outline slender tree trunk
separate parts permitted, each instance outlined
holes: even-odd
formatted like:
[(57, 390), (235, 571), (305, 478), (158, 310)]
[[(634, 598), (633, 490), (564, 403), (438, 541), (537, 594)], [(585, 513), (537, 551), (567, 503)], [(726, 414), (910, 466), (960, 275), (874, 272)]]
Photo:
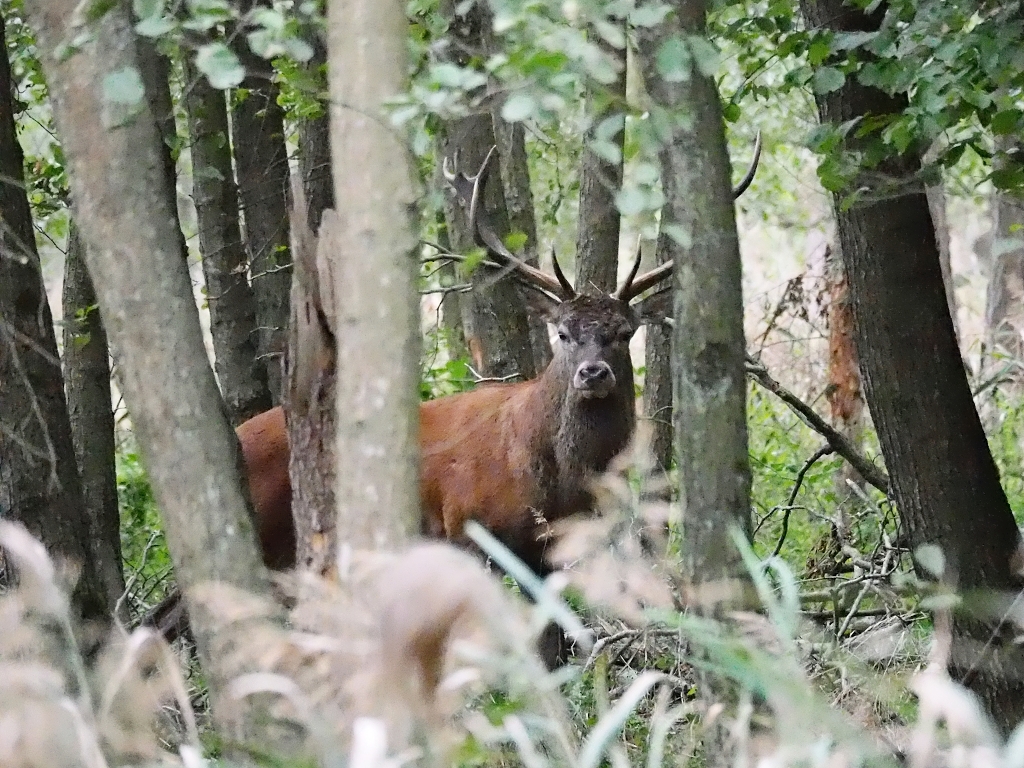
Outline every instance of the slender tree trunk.
[(139, 72), (142, 78), (147, 101), (161, 138), (160, 152), (161, 168), (165, 186), (165, 192), (178, 224), (176, 237), (182, 260), (187, 261), (189, 253), (187, 243), (179, 221), (176, 166), (172, 150), (177, 141), (177, 132), (169, 81), (170, 77), (170, 63), (167, 57), (160, 53), (152, 39), (136, 36), (135, 43)]
[[(840, 253), (828, 246), (825, 256), (825, 269), (829, 295), (828, 316), (829, 346), (827, 398), (829, 402), (833, 426), (857, 446), (862, 442), (864, 422), (864, 404), (854, 321), (854, 312), (846, 273)], [(841, 494), (847, 493), (846, 481), (851, 480), (863, 486), (863, 480), (852, 466), (845, 462), (843, 469), (836, 477), (837, 491)]]
[[(522, 256), (525, 262), (534, 266), (539, 266), (537, 231), (524, 129), (522, 123), (508, 123), (501, 118), (499, 104), (492, 110), (492, 125), (498, 149), (503, 191), (508, 213), (510, 232), (522, 232), (527, 237)], [(542, 317), (530, 316), (528, 321), (536, 371), (541, 371), (546, 368), (552, 357), (552, 350), (546, 321)]]
[[(261, 561), (241, 478), (239, 444), (226, 416), (206, 354), (188, 272), (177, 248), (176, 220), (161, 182), (160, 138), (146, 102), (128, 104), (107, 100), (103, 84), (112, 73), (130, 72), (136, 67), (130, 18), (122, 6), (114, 6), (90, 24), (90, 35), (70, 52), (63, 43), (78, 32), (75, 0), (32, 0), (24, 5), (36, 36), (56, 122), (66, 154), (77, 217), (86, 245), (86, 262), (98, 294), (126, 401), (164, 520), (167, 538), (211, 693), (214, 717), (231, 743), (245, 743), (258, 717), (262, 749), (288, 749), (295, 743), (274, 726), (275, 720), (264, 708), (245, 709), (225, 692), (229, 681), (246, 672), (259, 670), (260, 662), (239, 649), (278, 641), (279, 614), (269, 601), (269, 576)], [(241, 614), (223, 608), (244, 598), (254, 602)]]
[[(443, 295), (440, 306), (441, 315), (440, 325), (450, 358), (461, 358), (469, 355), (462, 318), (462, 293), (451, 290)], [(444, 209), (437, 212), (439, 246), (449, 252), (452, 246)], [(459, 284), (460, 278), (459, 271), (454, 263), (449, 261), (440, 267), (441, 284), (450, 286)], [(435, 167), (434, 180), (435, 189), (445, 189), (446, 183), (439, 165)]]
[[(269, 386), (274, 403), (280, 403), (282, 392), (282, 359), (287, 343), (292, 261), (289, 246), (287, 192), (289, 175), (283, 108), (277, 103), (279, 88), (272, 78), (272, 65), (251, 52), (242, 34), (235, 39), (234, 50), (248, 73), (233, 97), (235, 106), (232, 113), (231, 126), (237, 185), (242, 205), (245, 237), (250, 261), (250, 275), (257, 302), (257, 323), (259, 334), (259, 354), (267, 368)], [(262, 3), (247, 0), (240, 5), (247, 12)]]
[(0, 516), (21, 522), (55, 555), (64, 556), (83, 568), (72, 598), (79, 616), (92, 620), (108, 620), (114, 605), (87, 542), (90, 534), (75, 457), (52, 319), (43, 282), (29, 205), (24, 186), (23, 155), (15, 133), (11, 73), (6, 51), (4, 22), (0, 16), (0, 404)]
[(750, 486), (745, 405), (744, 340), (740, 258), (731, 185), (731, 173), (719, 98), (714, 82), (693, 65), (687, 78), (669, 83), (658, 74), (655, 54), (663, 40), (676, 36), (705, 35), (705, 3), (698, 1), (676, 0), (673, 15), (645, 36), (642, 50), (648, 91), (656, 106), (691, 118), (674, 130), (671, 141), (661, 152), (662, 176), (666, 199), (661, 225), (667, 236), (665, 257), (674, 259), (674, 312), (673, 357), (676, 399), (674, 417), (676, 452), (679, 465), (685, 576), (696, 583), (735, 577), (742, 567), (729, 530), (735, 526), (750, 535)]
[(347, 108), (332, 108), (331, 125), (335, 199), (345, 218), (327, 231), (328, 219), (321, 224), (321, 238), (327, 238), (334, 260), (334, 303), (336, 316), (346, 332), (338, 334), (337, 439), (338, 538), (349, 548), (396, 547), (418, 530), (419, 508), (419, 314), (417, 294), (418, 252), (411, 214), (415, 196), (409, 148), (385, 120), (385, 104), (405, 91), (407, 72), (405, 5), (394, 0), (353, 0), (328, 5), (331, 104)]
[[(64, 378), (72, 439), (81, 479), (85, 510), (89, 520), (89, 547), (109, 606), (115, 606), (125, 590), (122, 562), (115, 461), (115, 424), (112, 406), (108, 344), (93, 285), (85, 266), (82, 242), (76, 224), (72, 220), (69, 233), (63, 281), (63, 312), (64, 322), (63, 345)], [(122, 609), (120, 620), (128, 618)]]
[[(580, 170), (580, 190), (575, 283), (577, 291), (609, 293), (615, 290), (617, 282), (620, 223), (620, 217), (614, 198), (621, 187), (623, 174), (624, 108), (626, 100), (626, 49), (616, 50), (606, 44), (602, 44), (606, 54), (616, 59), (619, 69), (617, 80), (606, 88), (593, 83), (588, 89), (586, 100), (586, 111), (594, 126), (586, 134)], [(603, 139), (615, 149), (618, 158), (610, 160), (593, 151), (596, 130), (609, 118), (621, 119), (622, 124), (610, 139)]]
[[(334, 207), (333, 177), (331, 170), (330, 118), (327, 110), (329, 106), (324, 102), (321, 114), (302, 120), (299, 125), (299, 163), (307, 207), (307, 219), (314, 235), (318, 232), (322, 215), (325, 210)], [(326, 89), (326, 48), (320, 37), (316, 36), (313, 42), (314, 56), (307, 65), (311, 78)]]
[[(1012, 193), (997, 191), (993, 193), (994, 233), (990, 246), (992, 271), (987, 290), (985, 323), (988, 346), (1020, 362), (1024, 362), (1024, 198)], [(1005, 164), (1005, 154), (1016, 146), (1013, 142), (1000, 138), (997, 146), (1001, 150), (996, 163)], [(1024, 380), (1019, 374), (1014, 379)]]
[[(850, 189), (865, 190), (869, 193), (843, 206), (845, 191), (836, 196), (836, 213), (842, 250), (853, 303), (857, 343), (867, 400), (891, 478), (891, 488), (912, 547), (928, 544), (940, 546), (945, 558), (945, 578), (972, 597), (954, 619), (951, 672), (981, 695), (997, 721), (1007, 731), (1024, 716), (1024, 687), (1020, 676), (1024, 656), (998, 626), (1005, 607), (977, 597), (977, 590), (1018, 590), (1020, 583), (1011, 566), (1020, 538), (973, 403), (948, 306), (935, 232), (923, 186), (916, 178), (920, 159), (911, 150), (852, 181)], [(818, 98), (822, 123), (839, 125), (866, 115), (882, 116), (903, 111), (907, 102), (849, 79), (839, 90)], [(801, 5), (810, 26), (842, 33), (878, 30), (887, 7), (883, 4), (869, 16), (836, 0), (805, 0)], [(885, 194), (874, 186), (879, 177), (886, 178)], [(864, 140), (848, 136), (850, 144)]]
[[(466, 341), (476, 370), (486, 377), (518, 376), (531, 379), (537, 372), (529, 324), (519, 286), (509, 279), (495, 280), (495, 272), (479, 267), (472, 274), (473, 291), (460, 297)], [(475, 173), (495, 140), (493, 121), (490, 114), (478, 114), (448, 123), (438, 162), (458, 155), (460, 169), (470, 174)], [(490, 18), (485, 8), (478, 3), (462, 14), (457, 14), (453, 2), (446, 0), (444, 11), (450, 21), (455, 57), (459, 64), (466, 64), (474, 53), (483, 53)], [(464, 254), (476, 246), (465, 213), (452, 194), (446, 194), (444, 207), (452, 249)], [(493, 178), (485, 191), (485, 205), (490, 212), (499, 236), (504, 237), (511, 232), (503, 185)]]
[[(658, 466), (665, 470), (671, 466), (673, 455), (673, 390), (671, 362), (672, 331), (666, 325), (653, 323), (646, 325), (644, 390), (643, 395), (643, 414), (650, 424), (650, 451)], [(660, 233), (654, 248), (656, 264), (664, 264), (673, 248), (673, 242), (667, 233)]]
[(949, 311), (959, 338), (958, 311), (952, 272), (950, 228), (949, 228), (945, 195), (943, 185), (926, 186), (926, 194), (935, 230), (940, 257), (940, 264)]
[(191, 85), (185, 100), (191, 138), (193, 191), (215, 357), (215, 365), (221, 392), (235, 426), (272, 407), (266, 367), (257, 357), (256, 300), (246, 276), (247, 261), (238, 220), (238, 198), (232, 168), (225, 93), (212, 87), (191, 63), (184, 62), (186, 81)]

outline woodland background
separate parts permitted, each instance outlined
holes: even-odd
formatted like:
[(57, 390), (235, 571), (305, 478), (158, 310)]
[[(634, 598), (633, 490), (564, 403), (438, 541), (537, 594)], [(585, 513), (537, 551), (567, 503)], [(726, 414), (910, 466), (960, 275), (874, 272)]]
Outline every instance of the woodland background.
[[(699, 763), (1020, 765), (1024, 760), (1019, 578), (1011, 559), (1024, 506), (1022, 363), (1024, 359), (1024, 173), (1021, 162), (1024, 13), (1016, 2), (613, 2), (367, 3), (92, 2), (0, 0), (7, 63), (0, 71), (0, 517), (19, 520), (57, 556), (58, 571), (18, 528), (3, 527), (0, 542), (21, 576), (0, 600), (0, 755), (5, 765), (201, 764), (202, 758), (272, 765), (426, 763), (560, 765)], [(493, 283), (442, 178), (442, 161), (456, 151), (468, 169), (498, 145), (501, 183), (490, 189), (510, 246), (549, 269), (552, 249), (575, 280), (609, 290), (627, 271), (639, 241), (645, 269), (673, 255), (702, 269), (697, 286), (676, 285), (675, 324), (644, 327), (631, 342), (649, 455), (604, 480), (601, 526), (576, 531), (580, 561), (567, 599), (594, 635), (572, 670), (545, 676), (529, 653), (529, 635), (552, 613), (576, 627), (550, 592), (529, 612), (466, 561), (434, 550), (396, 557), (408, 526), (404, 453), (376, 466), (333, 460), (334, 371), (319, 365), (319, 331), (293, 319), (334, 284), (358, 327), (338, 340), (338, 391), (375, 372), (417, 384), (422, 400), (471, 388), (480, 378), (530, 377), (546, 363), (546, 333), (510, 280)], [(326, 429), (302, 433), (309, 506), (356, 509), (338, 520), (340, 541), (388, 541), (339, 586), (295, 578), (275, 587), (291, 595), (287, 629), (251, 543), (213, 378), (194, 373), (209, 361), (233, 426), (283, 400)], [(729, 317), (682, 318), (685, 292), (727, 284), (741, 253), (745, 366), (730, 373), (746, 390), (745, 430), (671, 397), (688, 363), (686, 341), (728, 325)], [(410, 687), (421, 659), (381, 641), (381, 605), (403, 613), (428, 572), (457, 583), (484, 640), (465, 649), (452, 683), (434, 698)], [(722, 562), (659, 527), (680, 484), (714, 478), (728, 459), (701, 450), (700, 430), (733, 430), (749, 456), (752, 490), (713, 522), (723, 541), (734, 523), (753, 534)], [(714, 143), (722, 123), (736, 180), (760, 133), (764, 148), (755, 181), (734, 207), (740, 250), (700, 251), (713, 216), (667, 225), (680, 210), (725, 211), (714, 174), (663, 133)], [(355, 209), (373, 186), (395, 190), (381, 253), (338, 252), (344, 280), (298, 253), (327, 208)], [(173, 588), (172, 553), (182, 582), (225, 582), (204, 594), (193, 637), (169, 650), (136, 623)], [(408, 138), (407, 155), (350, 140), (332, 160), (328, 136), (378, 135), (332, 119), (325, 106), (350, 73), (348, 99), (387, 97), (388, 129)], [(762, 608), (729, 613), (657, 602), (665, 587), (655, 572), (679, 587), (733, 575), (750, 580)], [(875, 466), (870, 483), (843, 458), (834, 433), (807, 426), (809, 408)], [(195, 305), (208, 361), (189, 358), (177, 342)], [(378, 70), (353, 55), (366, 23), (380, 36)], [(371, 476), (393, 493), (372, 513), (357, 488)], [(113, 379), (98, 309), (116, 319)], [(410, 290), (377, 295), (366, 287), (387, 271)], [(293, 172), (304, 190), (305, 219), (290, 218)], [(335, 559), (330, 545), (301, 558), (322, 574)], [(411, 393), (382, 410), (404, 429)], [(187, 264), (192, 302), (172, 279), (174, 259)], [(699, 100), (704, 83), (717, 85), (720, 108)], [(110, 264), (91, 286), (82, 262)], [(111, 613), (118, 619), (112, 642), (101, 645)], [(327, 82), (327, 62), (347, 76)], [(421, 355), (406, 343), (416, 325)]]

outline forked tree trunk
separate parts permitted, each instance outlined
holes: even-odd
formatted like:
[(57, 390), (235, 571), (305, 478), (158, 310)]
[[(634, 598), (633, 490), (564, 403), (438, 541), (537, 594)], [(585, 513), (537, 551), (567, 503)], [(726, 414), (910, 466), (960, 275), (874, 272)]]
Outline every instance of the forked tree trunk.
[[(935, 234), (925, 192), (916, 176), (920, 159), (909, 151), (852, 181), (850, 188), (870, 192), (843, 206), (846, 190), (836, 196), (836, 211), (842, 252), (853, 302), (857, 343), (867, 400), (890, 475), (892, 491), (912, 547), (928, 544), (940, 546), (945, 558), (945, 579), (970, 596), (954, 619), (951, 668), (954, 679), (966, 681), (981, 697), (1006, 732), (1024, 716), (1024, 684), (1018, 672), (1024, 668), (1024, 654), (998, 626), (1007, 604), (978, 597), (977, 590), (1016, 591), (1021, 585), (1012, 565), (1020, 538), (973, 401), (950, 317)], [(908, 103), (848, 78), (839, 90), (817, 98), (822, 122), (837, 126), (870, 114), (878, 117), (902, 112)], [(883, 3), (871, 17), (836, 0), (805, 0), (800, 4), (810, 27), (844, 33), (878, 30), (887, 7)], [(885, 178), (888, 195), (870, 195), (876, 178)], [(855, 148), (858, 138), (847, 137)]]
[[(479, 267), (472, 275), (473, 290), (460, 298), (466, 341), (475, 369), (485, 377), (511, 377), (532, 378), (537, 372), (529, 324), (519, 287), (510, 279), (495, 280), (495, 272)], [(491, 114), (479, 114), (448, 122), (437, 162), (442, 163), (445, 157), (453, 159), (458, 152), (459, 169), (471, 174), (476, 172), (495, 141)], [(465, 65), (473, 55), (484, 53), (490, 16), (486, 8), (477, 3), (458, 15), (453, 0), (446, 0), (443, 10), (450, 23), (453, 54), (456, 62)], [(451, 246), (456, 252), (465, 253), (476, 247), (465, 213), (449, 189), (445, 191), (445, 213)], [(504, 237), (510, 233), (508, 208), (499, 174), (494, 174), (486, 188), (484, 204), (489, 211), (499, 236)]]
[(21, 522), (46, 545), (52, 555), (63, 556), (83, 567), (72, 598), (78, 615), (89, 620), (108, 620), (114, 606), (88, 545), (90, 530), (85, 513), (51, 314), (43, 282), (29, 205), (23, 181), (23, 154), (15, 133), (11, 75), (4, 37), (4, 22), (0, 16), (0, 404), (0, 516)]
[[(188, 272), (177, 248), (176, 219), (161, 182), (160, 138), (147, 103), (123, 104), (106, 99), (103, 84), (112, 73), (130, 72), (136, 67), (131, 22), (123, 6), (116, 5), (90, 24), (90, 36), (71, 51), (62, 43), (77, 33), (76, 0), (32, 0), (24, 5), (36, 37), (54, 114), (66, 155), (77, 217), (86, 245), (86, 261), (99, 297), (121, 383), (164, 522), (168, 542), (210, 689), (214, 719), (234, 743), (245, 743), (258, 721), (262, 749), (290, 749), (295, 741), (274, 726), (275, 718), (257, 702), (242, 704), (225, 694), (228, 682), (243, 673), (259, 670), (260, 661), (238, 649), (278, 641), (279, 613), (269, 601), (269, 576), (261, 561), (241, 479), (239, 443), (227, 419), (206, 354)], [(239, 591), (263, 602), (241, 615), (223, 608), (240, 600)]]
[(331, 107), (332, 159), (337, 207), (344, 212), (344, 225), (322, 221), (320, 237), (328, 242), (333, 263), (334, 312), (345, 333), (338, 333), (337, 413), (337, 483), (338, 537), (347, 549), (394, 547), (404, 543), (419, 528), (419, 328), (417, 239), (413, 231), (412, 208), (415, 197), (409, 148), (387, 122), (385, 105), (405, 91), (407, 76), (405, 4), (372, 0), (329, 3), (329, 78), (332, 105), (346, 105), (345, 109)]
[[(115, 606), (125, 591), (122, 563), (115, 458), (115, 423), (112, 405), (108, 343), (93, 285), (85, 265), (82, 240), (72, 219), (69, 232), (63, 280), (63, 366), (70, 426), (82, 487), (85, 511), (89, 521), (89, 545), (96, 570), (103, 585), (108, 605)], [(122, 609), (119, 618), (123, 621), (128, 618)]]
[[(278, 103), (279, 88), (272, 78), (273, 70), (269, 62), (252, 54), (244, 34), (234, 38), (233, 49), (245, 68), (247, 75), (233, 96), (234, 107), (231, 117), (232, 140), (237, 184), (243, 211), (244, 231), (249, 258), (251, 283), (256, 297), (259, 356), (266, 366), (273, 403), (281, 402), (283, 373), (282, 361), (287, 342), (292, 261), (289, 248), (287, 189), (289, 174), (283, 109)], [(264, 3), (246, 0), (239, 5), (245, 13)]]
[(176, 166), (171, 149), (177, 137), (174, 109), (170, 89), (170, 62), (157, 48), (154, 40), (136, 35), (135, 42), (139, 72), (142, 78), (147, 101), (161, 138), (160, 151), (161, 169), (166, 195), (178, 225), (176, 234), (179, 252), (183, 261), (187, 261), (189, 253), (187, 243), (179, 221)]
[[(525, 140), (525, 131), (521, 123), (508, 123), (501, 116), (500, 104), (496, 104), (492, 112), (492, 124), (499, 158), (503, 192), (509, 219), (509, 231), (523, 233), (527, 237), (522, 256), (524, 261), (533, 266), (539, 266), (539, 258), (535, 212)], [(546, 368), (552, 357), (552, 350), (546, 321), (542, 317), (529, 316), (528, 320), (535, 367), (538, 372)]]
[(685, 78), (668, 81), (659, 75), (656, 52), (665, 39), (705, 34), (705, 3), (700, 1), (679, 0), (671, 4), (675, 12), (659, 27), (643, 32), (641, 52), (649, 95), (656, 106), (689, 116), (687, 121), (677, 121), (670, 143), (661, 150), (662, 180), (666, 199), (661, 222), (667, 238), (665, 256), (674, 259), (674, 331), (672, 348), (676, 397), (674, 418), (683, 532), (683, 568), (685, 577), (696, 584), (736, 577), (743, 567), (730, 533), (733, 526), (750, 535), (750, 486), (745, 405), (746, 391), (741, 266), (728, 155), (719, 96), (713, 81), (694, 64)]
[[(1024, 362), (1024, 197), (1009, 192), (995, 191), (993, 195), (993, 223), (994, 235), (990, 244), (992, 272), (987, 291), (985, 325), (988, 345), (999, 354), (1009, 356), (1011, 361)], [(1020, 146), (1001, 137), (997, 142), (1002, 155), (997, 155), (997, 164), (1006, 164), (1005, 153)], [(1024, 381), (1024, 375), (1011, 370), (1007, 373), (1016, 381)], [(997, 361), (990, 368), (997, 369), (1004, 365)]]
[[(617, 50), (602, 42), (605, 53), (615, 59), (619, 67), (617, 80), (605, 88), (593, 82), (587, 90), (586, 112), (593, 125), (585, 137), (580, 172), (580, 187), (575, 282), (576, 291), (609, 293), (615, 290), (617, 281), (620, 226), (620, 216), (615, 201), (615, 196), (621, 187), (623, 174), (624, 110), (626, 98), (626, 49)], [(622, 127), (607, 141), (617, 151), (617, 159), (610, 160), (594, 152), (592, 148), (596, 131), (604, 120), (617, 117), (622, 119)]]
[[(327, 103), (323, 103), (321, 114), (302, 120), (298, 126), (299, 162), (306, 201), (308, 222), (314, 235), (318, 231), (322, 215), (325, 210), (334, 207), (333, 177), (331, 167), (330, 120)], [(307, 63), (307, 70), (312, 80), (326, 88), (326, 47), (318, 34), (313, 41), (314, 57)]]
[(247, 259), (239, 226), (237, 194), (233, 174), (225, 93), (212, 87), (191, 63), (184, 62), (185, 79), (190, 85), (185, 101), (191, 139), (193, 193), (215, 359), (215, 367), (221, 392), (235, 426), (272, 407), (266, 367), (257, 357), (256, 300), (246, 274)]
[[(643, 395), (643, 413), (649, 424), (650, 450), (657, 466), (664, 470), (669, 469), (672, 463), (674, 434), (673, 425), (673, 388), (671, 362), (672, 332), (668, 325), (654, 323), (646, 325), (644, 390)], [(653, 246), (655, 257), (655, 265), (663, 264), (669, 257), (673, 244), (668, 234), (661, 232)]]

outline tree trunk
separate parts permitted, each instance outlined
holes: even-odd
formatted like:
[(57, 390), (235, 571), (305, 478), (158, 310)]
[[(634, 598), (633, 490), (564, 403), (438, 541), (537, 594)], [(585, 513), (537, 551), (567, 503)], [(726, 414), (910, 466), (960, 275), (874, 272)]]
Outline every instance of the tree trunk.
[[(467, 358), (469, 355), (462, 318), (462, 294), (456, 290), (443, 294), (440, 304), (440, 327), (450, 358)], [(437, 217), (439, 246), (449, 252), (452, 246), (444, 209), (437, 211)], [(460, 283), (459, 271), (454, 263), (450, 261), (442, 264), (439, 273), (442, 279), (442, 284), (450, 286)], [(435, 164), (434, 183), (436, 189), (445, 190), (446, 184), (440, 164)], [(439, 147), (436, 152), (442, 153)]]
[[(987, 290), (985, 323), (988, 347), (1005, 354), (1015, 361), (1024, 362), (1024, 197), (1009, 192), (995, 191), (993, 195), (994, 233), (990, 246), (992, 271)], [(1005, 154), (1016, 146), (1000, 136), (997, 146), (1001, 151), (997, 156), (997, 163), (1005, 164)], [(1019, 382), (1024, 379), (1018, 372), (1012, 377)]]
[[(93, 285), (85, 266), (82, 242), (76, 224), (72, 220), (69, 233), (63, 280), (63, 350), (64, 378), (72, 439), (81, 480), (85, 511), (89, 521), (91, 554), (109, 606), (115, 606), (124, 593), (125, 587), (122, 564), (115, 458), (115, 424), (112, 406), (108, 344)], [(119, 617), (123, 622), (127, 617), (123, 609)]]
[[(487, 377), (511, 377), (532, 378), (537, 372), (529, 324), (519, 286), (509, 279), (495, 280), (495, 272), (479, 267), (472, 274), (473, 291), (460, 297), (465, 335), (471, 358), (477, 371)], [(458, 154), (459, 168), (469, 174), (476, 173), (495, 139), (492, 117), (488, 114), (479, 114), (451, 121), (447, 126), (438, 162), (444, 157), (453, 158)], [(453, 2), (446, 0), (444, 12), (449, 20), (454, 53), (458, 64), (465, 65), (473, 55), (485, 52), (485, 37), (491, 18), (481, 4), (475, 4), (463, 14), (457, 14)], [(444, 206), (451, 247), (460, 254), (476, 247), (466, 214), (448, 189)], [(485, 203), (500, 238), (510, 233), (508, 209), (502, 184), (492, 179), (485, 191)]]
[(662, 213), (662, 227), (667, 237), (664, 257), (674, 259), (674, 305), (673, 362), (676, 394), (674, 420), (683, 528), (683, 568), (685, 577), (697, 584), (734, 577), (743, 569), (730, 532), (734, 526), (750, 535), (750, 486), (745, 405), (746, 390), (741, 267), (728, 156), (719, 97), (714, 82), (693, 65), (687, 77), (670, 83), (659, 75), (655, 53), (663, 41), (675, 36), (705, 35), (705, 3), (679, 0), (672, 5), (676, 13), (650, 32), (645, 31), (642, 50), (648, 90), (656, 108), (691, 116), (682, 126), (677, 119), (670, 143), (661, 150), (662, 177), (666, 200)]
[(257, 357), (256, 300), (246, 276), (247, 259), (242, 241), (238, 215), (238, 198), (233, 176), (225, 93), (212, 87), (191, 63), (184, 62), (185, 80), (191, 84), (185, 99), (191, 139), (193, 191), (215, 357), (215, 366), (221, 391), (233, 424), (237, 425), (272, 407), (266, 367)]
[(0, 516), (22, 522), (52, 552), (82, 566), (82, 572), (72, 596), (77, 614), (84, 619), (108, 621), (114, 606), (87, 543), (90, 534), (75, 457), (52, 319), (43, 282), (23, 173), (23, 155), (15, 131), (11, 75), (6, 46), (4, 21), (0, 16), (0, 404)]
[(934, 226), (940, 257), (940, 264), (949, 312), (954, 325), (954, 329), (959, 337), (958, 310), (953, 279), (951, 261), (951, 246), (950, 231), (948, 222), (946, 201), (943, 186), (939, 184), (926, 186), (926, 193), (930, 211)]
[(329, 4), (329, 73), (331, 102), (348, 108), (331, 110), (331, 131), (335, 198), (345, 221), (324, 219), (320, 236), (327, 239), (333, 259), (335, 316), (346, 332), (337, 334), (338, 350), (337, 409), (337, 467), (338, 537), (350, 549), (396, 547), (418, 530), (419, 353), (418, 252), (411, 213), (415, 198), (410, 150), (385, 119), (385, 104), (405, 91), (407, 77), (406, 18), (402, 3), (369, 0)]
[(167, 57), (160, 53), (152, 39), (136, 36), (135, 41), (137, 61), (147, 100), (161, 139), (160, 151), (161, 167), (167, 197), (178, 224), (176, 236), (179, 251), (183, 262), (187, 262), (189, 251), (179, 220), (176, 166), (172, 152), (177, 140), (177, 132), (169, 83), (170, 63)]
[[(132, 73), (136, 68), (130, 19), (122, 6), (114, 6), (90, 24), (90, 37), (71, 50), (62, 43), (77, 33), (75, 0), (32, 0), (24, 6), (34, 30), (49, 88), (54, 117), (62, 138), (88, 267), (98, 294), (121, 383), (165, 525), (166, 534), (211, 693), (214, 717), (231, 743), (243, 743), (252, 736), (250, 716), (260, 718), (261, 748), (289, 747), (266, 710), (241, 710), (239, 703), (225, 694), (229, 680), (260, 667), (242, 648), (277, 641), (279, 612), (269, 604), (269, 578), (258, 551), (249, 508), (240, 479), (241, 457), (236, 437), (228, 422), (206, 354), (188, 272), (178, 250), (175, 218), (161, 181), (160, 139), (147, 104), (112, 101), (102, 87), (112, 73)], [(243, 592), (253, 602), (243, 614), (224, 610), (226, 603), (241, 601)]]
[[(318, 231), (324, 210), (334, 207), (333, 177), (331, 171), (330, 119), (328, 112), (328, 105), (324, 103), (319, 114), (301, 121), (298, 128), (299, 162), (307, 208), (307, 220), (314, 236)], [(322, 83), (326, 89), (326, 47), (318, 34), (313, 41), (314, 56), (307, 65), (307, 70), (315, 83)]]
[[(670, 468), (673, 456), (673, 391), (671, 361), (672, 331), (666, 325), (653, 323), (646, 326), (644, 391), (643, 396), (643, 414), (650, 424), (650, 450), (657, 466), (666, 471)], [(673, 242), (667, 233), (660, 233), (654, 248), (656, 266), (665, 263), (673, 246)]]
[[(617, 282), (620, 223), (620, 217), (614, 198), (621, 187), (623, 174), (624, 110), (626, 99), (626, 49), (617, 50), (601, 42), (606, 54), (615, 58), (619, 68), (617, 80), (606, 88), (594, 83), (588, 89), (586, 99), (586, 114), (594, 122), (586, 137), (581, 161), (575, 285), (578, 292), (610, 293), (615, 290)], [(622, 118), (622, 126), (609, 140), (617, 152), (617, 160), (609, 161), (592, 150), (596, 130), (602, 122), (611, 117)]]
[[(256, 297), (259, 355), (266, 366), (272, 399), (275, 404), (281, 401), (283, 372), (282, 359), (287, 343), (292, 261), (289, 246), (287, 192), (289, 173), (283, 109), (277, 102), (279, 89), (273, 78), (271, 63), (252, 54), (244, 35), (235, 38), (234, 49), (248, 74), (233, 96), (234, 108), (232, 113), (231, 126), (237, 185), (241, 199), (252, 286)], [(249, 1), (240, 4), (245, 13), (262, 3)]]
[[(924, 189), (915, 177), (920, 161), (911, 150), (852, 180), (850, 188), (869, 192), (846, 206), (844, 195), (836, 195), (836, 213), (843, 256), (853, 302), (857, 344), (868, 404), (891, 478), (891, 488), (912, 547), (928, 544), (939, 545), (945, 556), (945, 578), (963, 592), (1019, 589), (1011, 564), (1020, 539), (971, 396), (948, 307), (935, 233)], [(951, 672), (979, 693), (1006, 732), (1024, 716), (1024, 698), (1019, 670), (1024, 669), (1022, 654), (998, 628), (1003, 606), (982, 606), (970, 599), (954, 621)], [(841, 89), (818, 98), (822, 123), (839, 125), (866, 115), (882, 116), (903, 111), (906, 101), (848, 79)], [(884, 3), (871, 17), (843, 5), (841, 0), (803, 0), (802, 9), (810, 26), (842, 33), (877, 30), (887, 9)], [(874, 181), (885, 177), (887, 195), (877, 194)], [(851, 144), (869, 139), (847, 137)]]
[[(828, 317), (829, 346), (827, 395), (833, 426), (856, 446), (862, 443), (864, 423), (864, 407), (852, 301), (845, 269), (840, 254), (828, 245), (825, 255), (825, 274), (829, 297)], [(843, 469), (836, 477), (837, 493), (848, 494), (847, 479), (862, 485), (864, 481), (851, 465), (844, 463)]]
[[(525, 140), (525, 132), (522, 123), (508, 123), (501, 116), (501, 106), (499, 102), (492, 111), (492, 126), (498, 150), (503, 192), (508, 212), (510, 231), (523, 233), (527, 236), (521, 258), (528, 264), (538, 267), (539, 261), (536, 219)], [(552, 357), (552, 350), (547, 324), (544, 318), (531, 316), (528, 320), (535, 367), (538, 372), (546, 368)]]

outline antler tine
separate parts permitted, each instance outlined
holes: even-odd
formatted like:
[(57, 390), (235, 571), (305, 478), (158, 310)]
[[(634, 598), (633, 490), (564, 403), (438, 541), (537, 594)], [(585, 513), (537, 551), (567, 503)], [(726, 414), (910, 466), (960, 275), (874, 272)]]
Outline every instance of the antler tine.
[(459, 153), (457, 149), (453, 157), (444, 157), (442, 164), (442, 173), (444, 177), (451, 185), (456, 181), (456, 174), (458, 166), (458, 157)]
[(640, 267), (642, 254), (641, 245), (642, 237), (638, 236), (635, 260), (631, 269), (624, 283), (612, 294), (613, 298), (621, 300), (623, 296), (629, 292)]
[(576, 296), (575, 290), (572, 284), (568, 281), (561, 268), (556, 255), (555, 249), (552, 246), (551, 256), (555, 275), (562, 289), (561, 293), (566, 299), (570, 300)]
[(628, 302), (668, 277), (671, 276), (673, 268), (673, 261), (670, 260), (636, 278), (631, 284), (628, 291), (620, 291), (617, 297), (622, 301)]
[(745, 192), (751, 184), (755, 176), (761, 154), (762, 146), (762, 135), (760, 129), (756, 133), (753, 157), (746, 173), (743, 178), (733, 189), (733, 199), (737, 198)]
[(475, 176), (467, 176), (464, 172), (452, 171), (446, 160), (443, 166), (445, 177), (468, 208), (470, 230), (478, 244), (486, 248), (495, 261), (506, 263), (515, 269), (521, 280), (561, 300), (574, 298), (575, 293), (563, 274), (557, 279), (526, 263), (509, 251), (491, 225), (487, 211), (483, 204), (484, 190), (489, 175), (491, 162), (497, 147), (492, 145)]

